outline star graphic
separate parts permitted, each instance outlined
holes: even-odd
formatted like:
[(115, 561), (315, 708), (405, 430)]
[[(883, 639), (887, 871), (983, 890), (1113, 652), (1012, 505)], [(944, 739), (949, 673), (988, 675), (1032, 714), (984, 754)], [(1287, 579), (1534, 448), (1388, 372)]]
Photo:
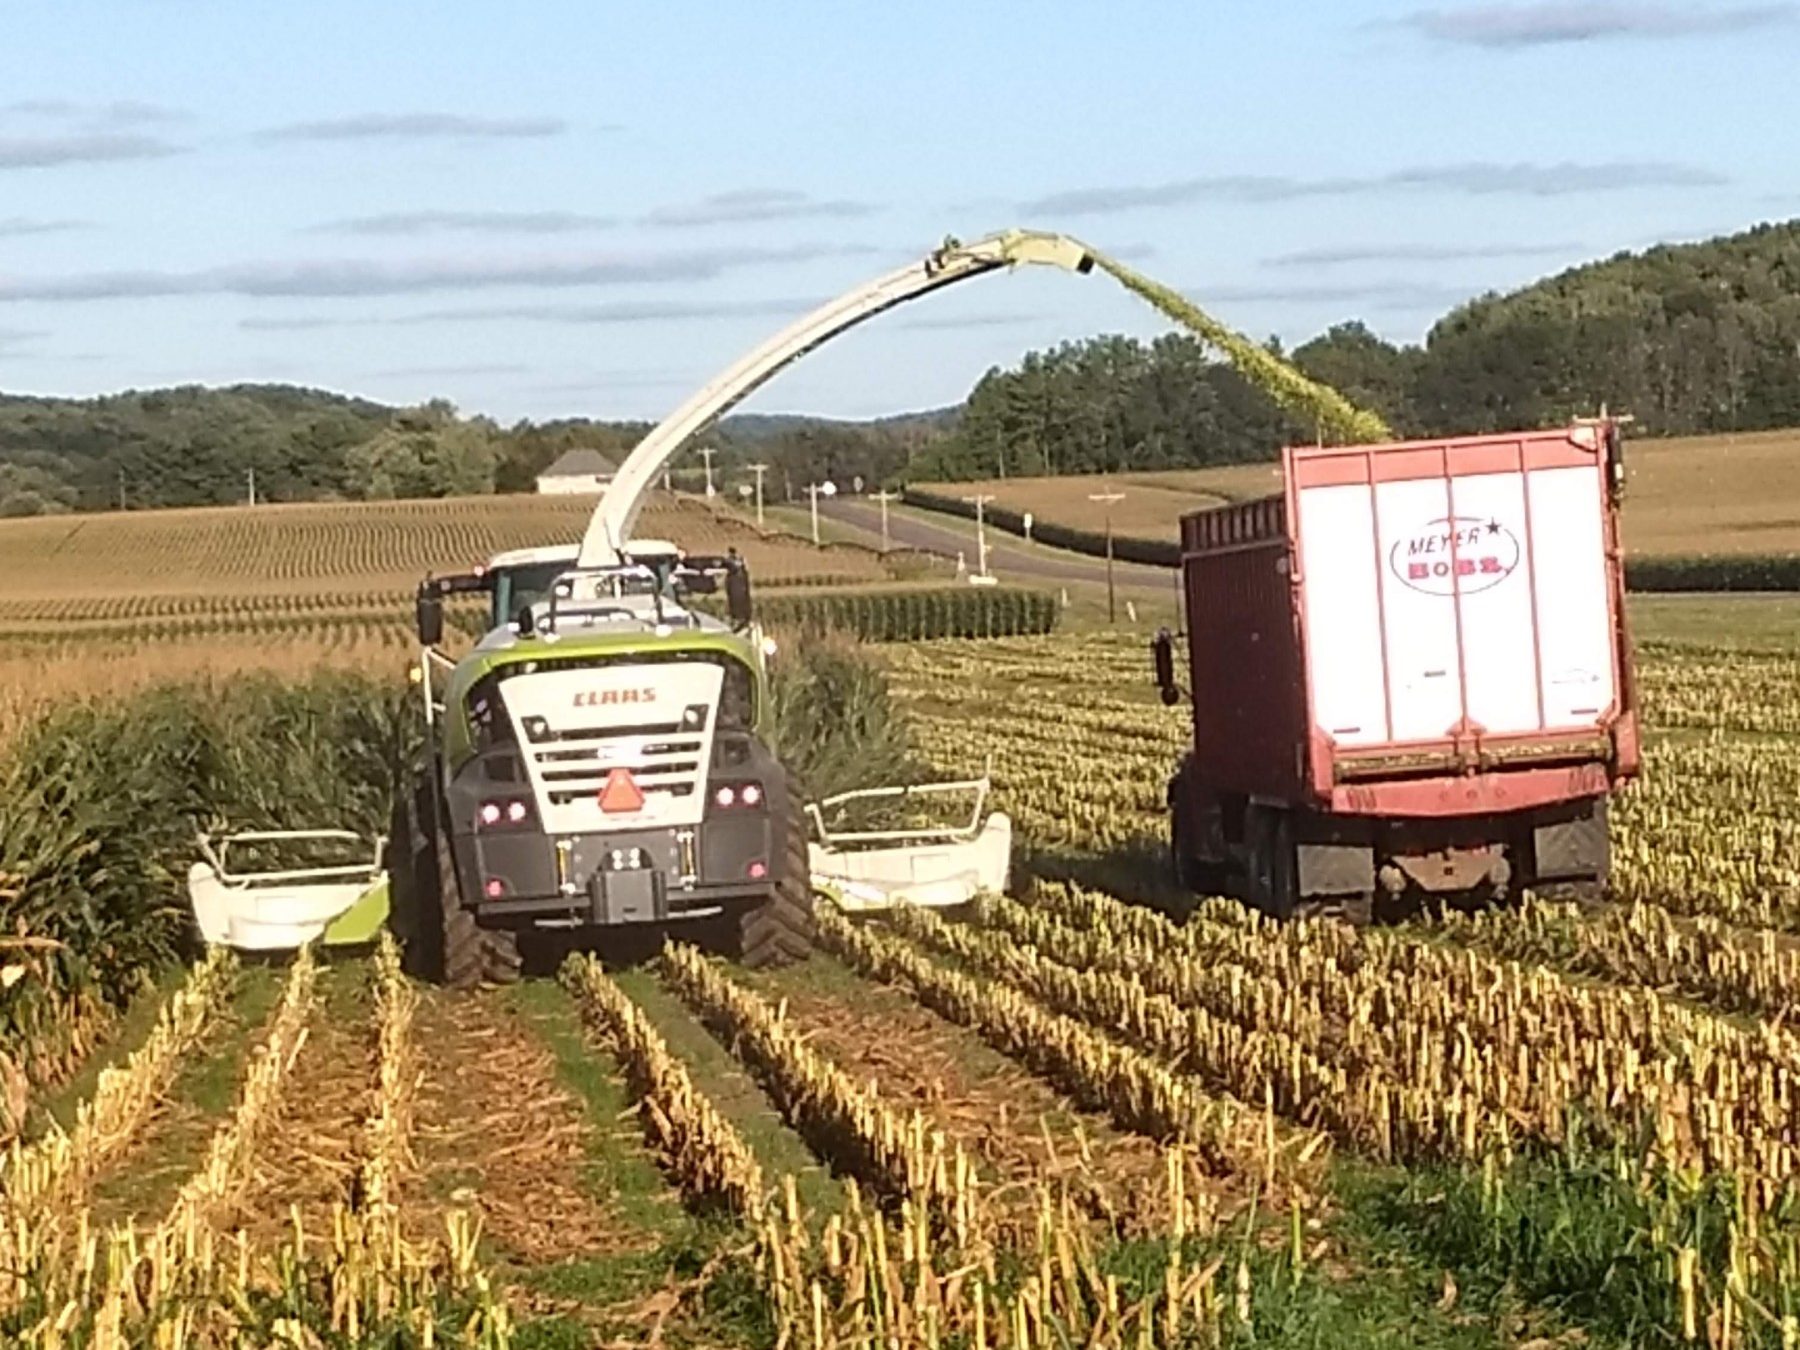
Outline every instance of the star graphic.
[(1501, 527), (1497, 520), (1490, 519), (1486, 527), (1487, 533), (1491, 535), (1497, 534), (1501, 531)]

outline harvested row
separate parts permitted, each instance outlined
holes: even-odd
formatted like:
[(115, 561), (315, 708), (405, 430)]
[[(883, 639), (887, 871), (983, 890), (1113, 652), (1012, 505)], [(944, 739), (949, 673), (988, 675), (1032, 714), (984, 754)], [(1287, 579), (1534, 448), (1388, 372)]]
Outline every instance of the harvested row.
[(586, 1019), (599, 1031), (626, 1072), (647, 1135), (684, 1196), (700, 1207), (722, 1206), (754, 1222), (762, 1217), (767, 1188), (759, 1162), (736, 1131), (694, 1086), (683, 1063), (674, 1057), (642, 1011), (605, 973), (597, 957), (570, 957), (559, 977), (579, 1003)]
[(872, 929), (858, 927), (833, 910), (822, 910), (816, 922), (824, 946), (869, 978), (904, 981), (921, 1001), (948, 1019), (972, 1027), (997, 1048), (1043, 1074), (1085, 1107), (1107, 1112), (1121, 1127), (1158, 1139), (1177, 1140), (1195, 1149), (1214, 1172), (1259, 1175), (1270, 1181), (1291, 1176), (1321, 1152), (1319, 1136), (1278, 1138), (1272, 1114), (1205, 1093), (1195, 1082), (1170, 1071), (1165, 1065), (1098, 1032), (1073, 1018), (1053, 1012), (1008, 986), (974, 979), (929, 960), (909, 945)]
[[(821, 952), (803, 965), (756, 978), (759, 989), (782, 1004), (786, 1020), (806, 1042), (860, 1081), (876, 1080), (892, 1104), (919, 1109), (949, 1137), (960, 1140), (982, 1170), (989, 1212), (1006, 1224), (1034, 1212), (1038, 1190), (1067, 1191), (1103, 1230), (1122, 1237), (1153, 1236), (1166, 1230), (1168, 1219), (1161, 1206), (1167, 1190), (1167, 1150), (1143, 1135), (1118, 1129), (1103, 1115), (1081, 1110), (1051, 1083), (993, 1047), (971, 1029), (948, 1021), (899, 987), (878, 986)], [(1245, 1178), (1208, 1176), (1189, 1149), (1183, 1156), (1190, 1171), (1186, 1189), (1199, 1209), (1230, 1213), (1247, 1202)]]
[(916, 1110), (905, 1118), (881, 1101), (873, 1088), (858, 1087), (844, 1072), (805, 1045), (768, 1000), (725, 977), (693, 947), (670, 943), (660, 960), (662, 977), (711, 1029), (728, 1040), (769, 1083), (778, 1106), (802, 1136), (851, 1174), (868, 1178), (887, 1199), (909, 1202), (921, 1216), (929, 1212), (962, 1248), (986, 1231), (976, 1171), (960, 1144), (950, 1142)]
[[(1163, 1006), (1147, 1002), (1143, 981), (1182, 959), (1195, 988), (1222, 959), (1243, 968), (1247, 1024), (1270, 1020), (1267, 994), (1252, 994), (1259, 980), (1285, 988), (1295, 1007), (1285, 1020), (1300, 1046), (1333, 1060), (1349, 1078), (1339, 1092), (1366, 1085), (1370, 1095), (1331, 1103), (1297, 1090), (1288, 1100), (1296, 1112), (1351, 1112), (1344, 1127), (1382, 1153), (1445, 1152), (1478, 1158), (1519, 1131), (1559, 1144), (1579, 1129), (1626, 1141), (1647, 1134), (1665, 1164), (1755, 1180), (1766, 1203), (1794, 1178), (1797, 1154), (1787, 1131), (1800, 1038), (1770, 1025), (1751, 1032), (1639, 990), (1581, 984), (1550, 971), (1444, 948), (1399, 935), (1329, 923), (1297, 924), (1279, 930), (1227, 904), (1207, 909), (1198, 924), (1179, 927), (1152, 913), (1071, 888), (1043, 887), (1038, 901), (1070, 923), (1071, 945), (1085, 934), (1154, 935), (1154, 944), (1119, 944), (1120, 988), (1033, 953), (1034, 990), (1046, 986), (1113, 1026), (1121, 1015), (1143, 1018), (1138, 1034), (1174, 1038)], [(1019, 967), (1012, 942), (981, 948), (968, 938), (969, 953), (1003, 976)], [(1210, 1041), (1199, 1036), (1188, 1053), (1206, 1055)], [(1271, 1061), (1270, 1074), (1292, 1078), (1292, 1071)]]
[(207, 1293), (215, 1268), (210, 1249), (216, 1237), (210, 1216), (245, 1182), (245, 1173), (259, 1137), (276, 1111), (314, 1010), (313, 990), (317, 971), (311, 948), (303, 948), (290, 968), (280, 1002), (265, 1037), (255, 1051), (232, 1116), (213, 1134), (203, 1163), (182, 1186), (170, 1208), (136, 1254), (136, 1262), (127, 1279), (111, 1284), (104, 1298), (123, 1307), (125, 1318), (159, 1327), (167, 1324), (173, 1308)]
[[(18, 1232), (22, 1222), (80, 1205), (94, 1176), (129, 1145), (170, 1082), (182, 1058), (193, 1048), (231, 993), (238, 964), (234, 953), (217, 947), (191, 969), (185, 981), (165, 1002), (147, 1039), (122, 1065), (102, 1070), (92, 1097), (78, 1105), (72, 1130), (55, 1128), (31, 1146), (15, 1141), (5, 1158), (3, 1180), (6, 1223), (0, 1226), (0, 1244)], [(10, 1301), (18, 1292), (0, 1283), (0, 1300)], [(0, 1260), (0, 1270), (16, 1270), (15, 1261)]]
[(1685, 919), (1654, 903), (1631, 903), (1596, 912), (1576, 906), (1532, 899), (1513, 909), (1465, 915), (1451, 910), (1442, 917), (1446, 936), (1457, 943), (1506, 960), (1552, 965), (1614, 983), (1667, 990), (1729, 1012), (1776, 1019), (1800, 1002), (1800, 944), (1768, 928), (1740, 928), (1708, 914)]

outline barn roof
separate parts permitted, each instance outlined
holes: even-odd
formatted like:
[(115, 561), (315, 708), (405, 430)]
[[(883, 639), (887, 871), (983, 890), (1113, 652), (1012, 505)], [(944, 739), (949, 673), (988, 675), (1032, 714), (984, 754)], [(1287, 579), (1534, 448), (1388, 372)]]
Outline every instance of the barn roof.
[(609, 475), (617, 472), (617, 465), (596, 450), (585, 448), (568, 450), (543, 471), (539, 477), (588, 477), (598, 474)]

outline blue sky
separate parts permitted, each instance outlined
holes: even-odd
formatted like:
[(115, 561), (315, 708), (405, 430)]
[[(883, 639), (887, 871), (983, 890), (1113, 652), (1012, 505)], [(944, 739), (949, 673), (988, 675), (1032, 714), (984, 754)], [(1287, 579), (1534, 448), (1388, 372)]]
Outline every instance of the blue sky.
[[(181, 382), (294, 381), (401, 402), (439, 395), (498, 417), (657, 416), (788, 317), (932, 246), (1016, 224), (1064, 230), (1124, 256), (1250, 333), (1297, 342), (1346, 317), (1410, 341), (1459, 298), (1523, 283), (1586, 258), (1800, 215), (1800, 4), (1732, 3), (1167, 3), (688, 3), (275, 0), (11, 0), (0, 53), (0, 391), (84, 394)], [(1106, 280), (1031, 271), (972, 282), (873, 321), (781, 375), (747, 406), (859, 417), (944, 403), (1025, 350), (1103, 330), (1154, 335), (1161, 322)]]

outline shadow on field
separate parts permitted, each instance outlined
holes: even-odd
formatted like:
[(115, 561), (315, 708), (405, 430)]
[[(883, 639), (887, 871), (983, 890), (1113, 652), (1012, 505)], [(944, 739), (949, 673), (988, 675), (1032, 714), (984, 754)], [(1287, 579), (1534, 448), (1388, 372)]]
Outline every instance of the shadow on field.
[(667, 941), (688, 942), (708, 952), (730, 954), (736, 951), (737, 930), (731, 916), (717, 916), (671, 924), (629, 924), (606, 928), (540, 929), (523, 931), (519, 939), (525, 977), (553, 978), (568, 956), (589, 951), (599, 956), (609, 970), (627, 969), (654, 961)]

